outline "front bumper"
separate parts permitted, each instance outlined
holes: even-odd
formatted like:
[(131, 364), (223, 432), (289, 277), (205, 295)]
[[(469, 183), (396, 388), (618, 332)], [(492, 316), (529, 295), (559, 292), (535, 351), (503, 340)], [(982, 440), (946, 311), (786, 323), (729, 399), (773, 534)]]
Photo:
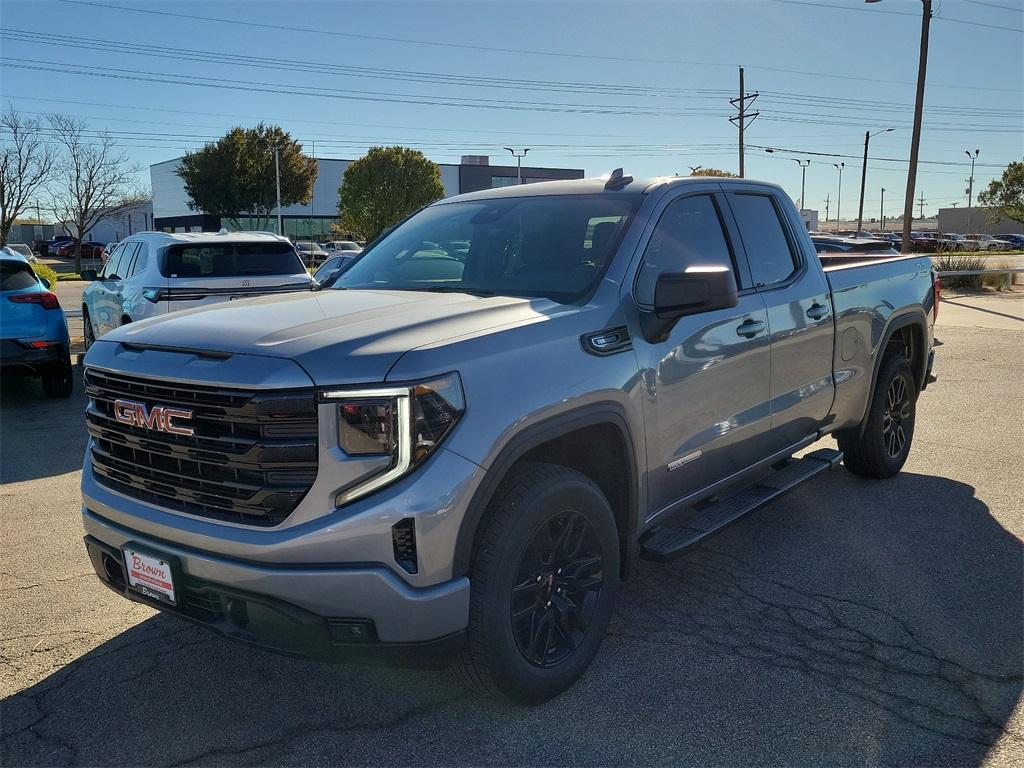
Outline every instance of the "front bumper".
[[(117, 525), (83, 506), (86, 548), (98, 577), (109, 587), (129, 598), (196, 621), (230, 637), (278, 651), (316, 658), (338, 658), (372, 655), (374, 651), (429, 659), (456, 646), (467, 624), (469, 604), (469, 580), (462, 576), (430, 587), (413, 588), (384, 566), (352, 564), (271, 565), (231, 558), (176, 545)], [(180, 598), (176, 607), (158, 603), (126, 587), (121, 548), (130, 543), (168, 556), (174, 564), (176, 584), (180, 578)]]

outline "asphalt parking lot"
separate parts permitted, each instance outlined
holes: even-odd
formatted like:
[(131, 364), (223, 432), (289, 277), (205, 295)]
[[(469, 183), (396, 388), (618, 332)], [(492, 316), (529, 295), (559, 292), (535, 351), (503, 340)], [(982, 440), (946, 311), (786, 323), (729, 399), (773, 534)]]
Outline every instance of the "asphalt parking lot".
[(0, 588), (2, 765), (682, 765), (1024, 765), (1024, 583), (1024, 493), (1020, 469), (1024, 466), (1024, 322), (1008, 328), (953, 325), (948, 317), (939, 330), (938, 380), (920, 399), (914, 448), (903, 475), (890, 481), (866, 482), (838, 469), (745, 519), (668, 566), (642, 565), (623, 593), (609, 637), (590, 672), (566, 695), (540, 708), (518, 708), (465, 693), (442, 672), (302, 662), (247, 648), (115, 596), (93, 577), (81, 541), (77, 485), (85, 441), (82, 392), (67, 402), (46, 401), (33, 382), (5, 381), (0, 402), (4, 533)]

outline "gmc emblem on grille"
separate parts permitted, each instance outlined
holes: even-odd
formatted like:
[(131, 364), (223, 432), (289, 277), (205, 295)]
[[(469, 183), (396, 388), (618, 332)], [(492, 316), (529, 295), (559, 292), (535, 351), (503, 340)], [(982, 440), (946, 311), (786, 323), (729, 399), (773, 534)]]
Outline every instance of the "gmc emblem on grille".
[(182, 426), (174, 421), (190, 421), (193, 416), (193, 410), (173, 408), (162, 406), (147, 407), (144, 403), (121, 399), (116, 399), (114, 403), (114, 417), (119, 423), (184, 436), (194, 436), (194, 430), (188, 426)]

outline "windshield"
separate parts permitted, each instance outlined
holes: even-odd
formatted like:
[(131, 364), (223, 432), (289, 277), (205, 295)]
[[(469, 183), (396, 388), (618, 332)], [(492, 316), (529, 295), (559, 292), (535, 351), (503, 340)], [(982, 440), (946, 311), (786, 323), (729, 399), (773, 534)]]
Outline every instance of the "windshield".
[(166, 277), (226, 277), (300, 274), (306, 271), (289, 243), (227, 243), (175, 246), (166, 249), (161, 264), (161, 272)]
[(332, 287), (443, 291), (542, 297), (565, 303), (587, 296), (599, 280), (641, 201), (641, 195), (590, 195), (517, 197), (470, 201), (436, 205), (421, 211), (368, 249)]

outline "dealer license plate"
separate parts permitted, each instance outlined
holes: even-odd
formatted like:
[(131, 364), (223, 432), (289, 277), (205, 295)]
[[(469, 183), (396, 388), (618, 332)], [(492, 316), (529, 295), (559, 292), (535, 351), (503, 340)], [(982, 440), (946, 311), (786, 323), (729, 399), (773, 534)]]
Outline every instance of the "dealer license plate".
[(176, 598), (171, 565), (169, 560), (153, 554), (141, 552), (130, 548), (124, 548), (123, 554), (128, 580), (128, 587), (146, 596), (176, 606)]

